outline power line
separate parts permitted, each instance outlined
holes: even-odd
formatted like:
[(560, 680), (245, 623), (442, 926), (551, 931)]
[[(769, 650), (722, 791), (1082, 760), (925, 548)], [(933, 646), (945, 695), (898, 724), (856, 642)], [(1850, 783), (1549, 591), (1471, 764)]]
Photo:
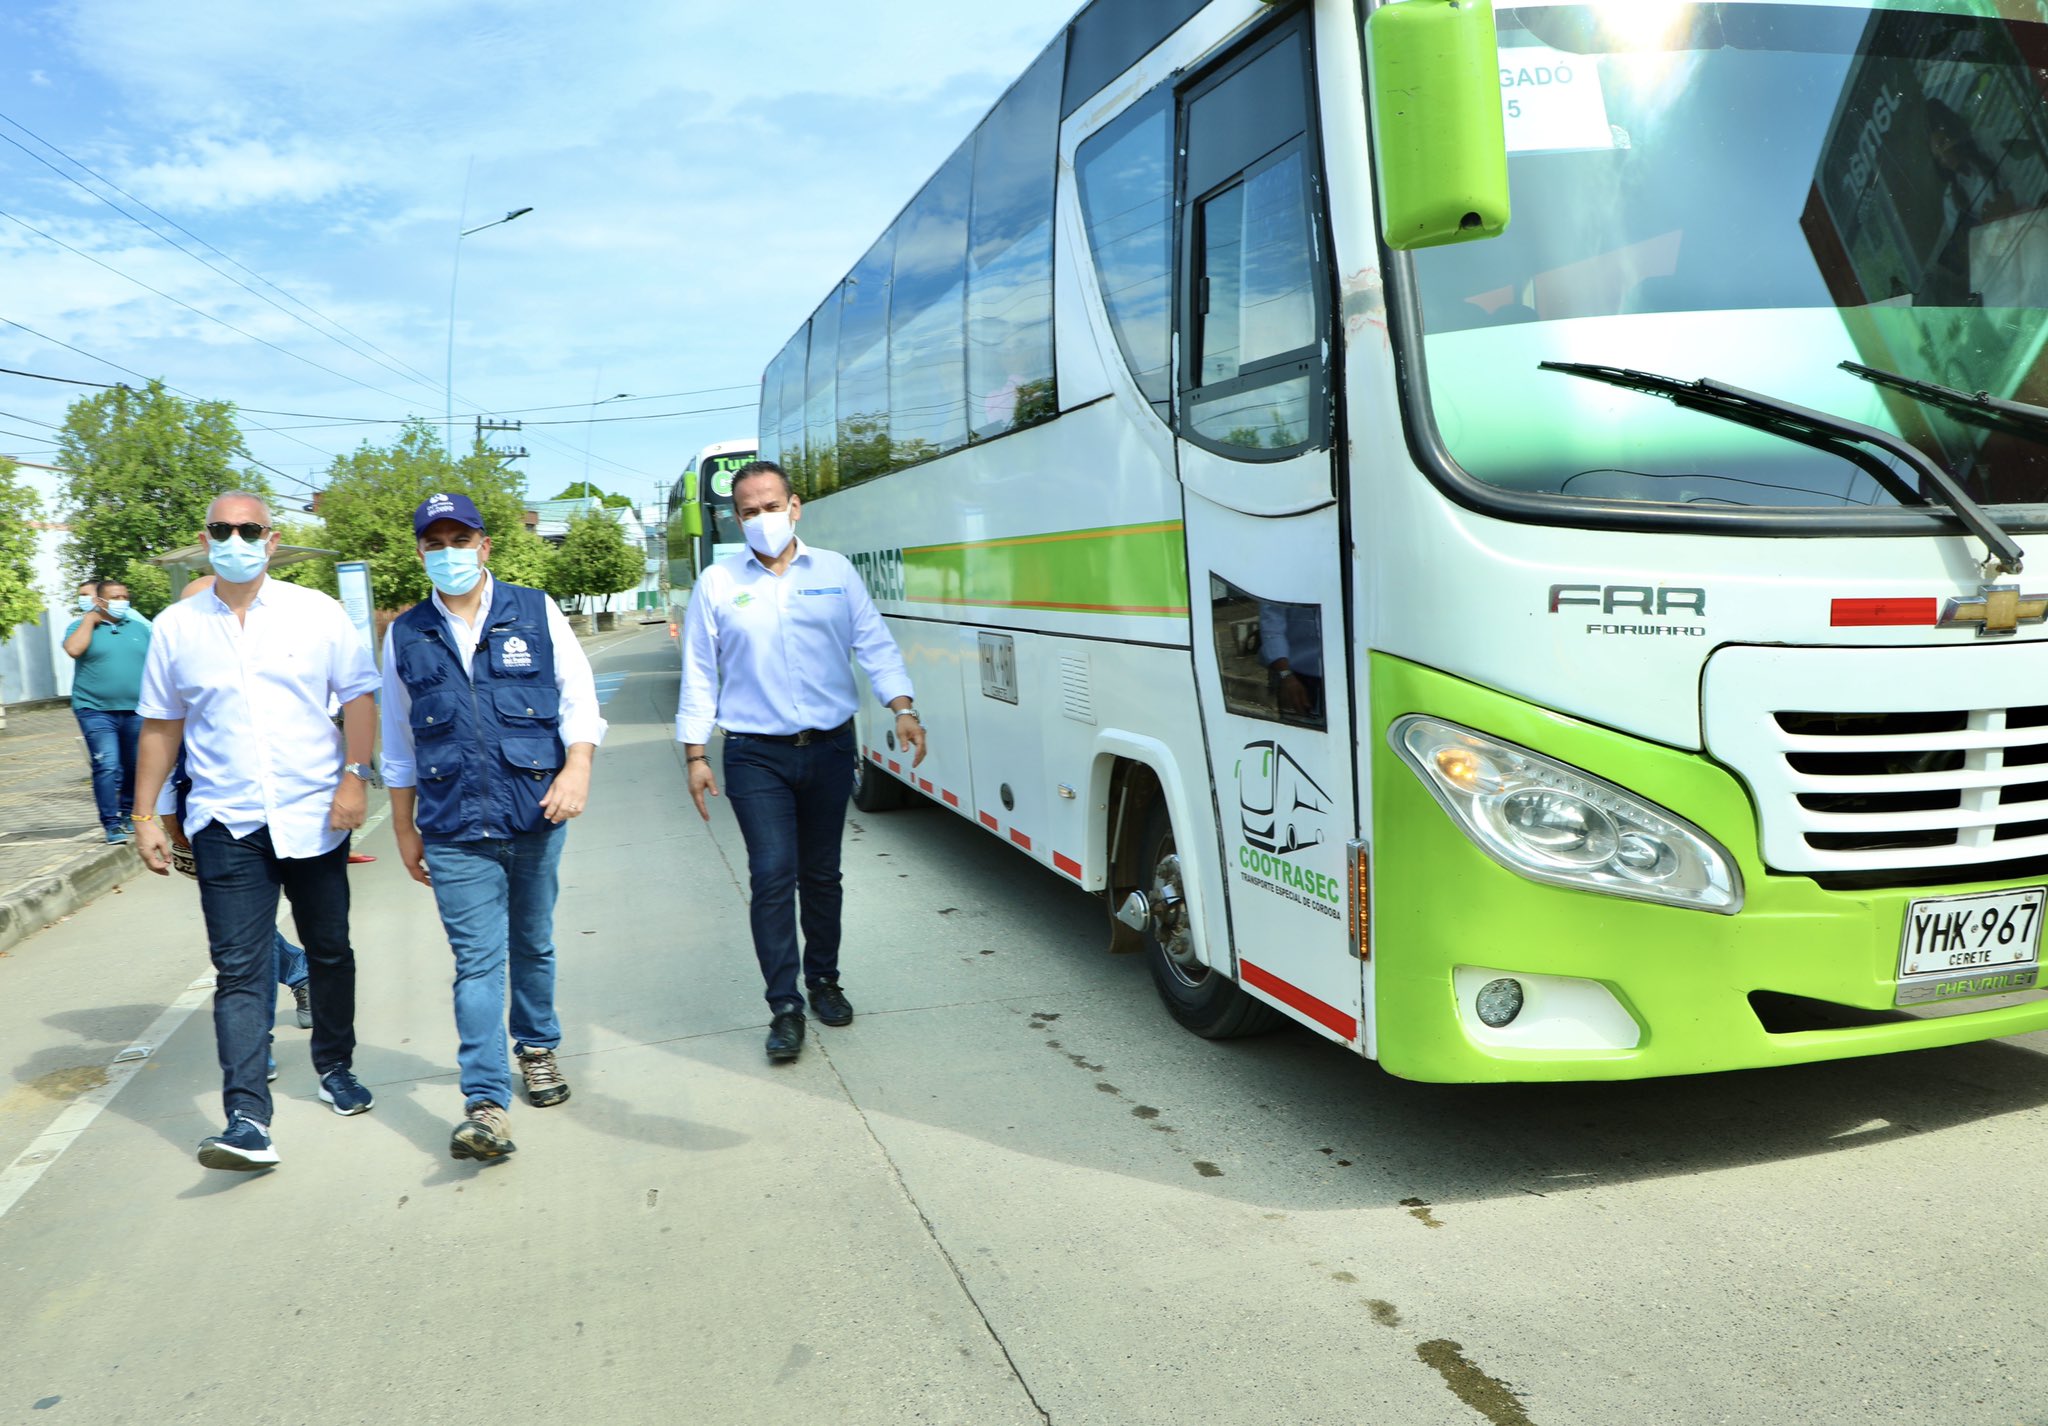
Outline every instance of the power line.
[(0, 374), (17, 376), (51, 382), (113, 390), (114, 384), (92, 382), (39, 373), (30, 372), (0, 367)]
[(327, 324), (378, 355), (371, 356), (321, 328), (187, 248), (7, 135), (0, 134), (0, 138), (168, 245), (325, 338), (399, 376), (418, 381), (438, 396), (442, 388), (432, 378), (403, 362), (204, 239), (8, 115), (0, 114), (6, 123), (146, 211)]
[(41, 229), (10, 212), (0, 208), (0, 216), (77, 256), (242, 337), (337, 378), (365, 388), (394, 401), (404, 401), (401, 397), (249, 332), (218, 316), (168, 293), (104, 261)]

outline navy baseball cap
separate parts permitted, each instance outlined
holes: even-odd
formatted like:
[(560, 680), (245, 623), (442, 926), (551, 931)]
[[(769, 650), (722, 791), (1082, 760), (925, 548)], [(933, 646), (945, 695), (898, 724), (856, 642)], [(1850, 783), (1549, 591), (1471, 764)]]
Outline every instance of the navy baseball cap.
[(484, 523), (473, 502), (468, 496), (458, 493), (437, 493), (430, 496), (417, 507), (413, 520), (416, 537), (421, 536), (432, 523), (442, 520), (453, 520), (480, 531), (485, 529)]

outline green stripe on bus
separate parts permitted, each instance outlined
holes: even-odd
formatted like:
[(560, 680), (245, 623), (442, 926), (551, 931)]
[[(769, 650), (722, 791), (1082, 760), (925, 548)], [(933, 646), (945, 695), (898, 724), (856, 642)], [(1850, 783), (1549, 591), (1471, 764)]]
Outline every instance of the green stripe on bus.
[(906, 601), (911, 603), (1185, 618), (1189, 615), (1183, 524), (1177, 520), (1150, 524), (1056, 532), (984, 541), (905, 548), (902, 553)]

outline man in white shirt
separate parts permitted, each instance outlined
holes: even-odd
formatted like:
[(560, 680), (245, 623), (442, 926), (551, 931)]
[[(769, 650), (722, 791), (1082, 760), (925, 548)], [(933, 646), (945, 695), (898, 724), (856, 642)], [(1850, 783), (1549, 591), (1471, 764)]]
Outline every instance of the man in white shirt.
[(511, 1038), (531, 1105), (546, 1108), (571, 1096), (555, 1055), (563, 1034), (555, 1010), (554, 910), (565, 823), (587, 807), (592, 759), (605, 731), (588, 660), (554, 602), (540, 591), (497, 581), (487, 571), (491, 543), (471, 498), (458, 493), (431, 495), (414, 513), (415, 540), (435, 593), (394, 620), (385, 638), (383, 684), (384, 772), (401, 859), (412, 877), (431, 888), (455, 958), (454, 1008), (465, 1115), (451, 1135), (452, 1157), (495, 1161), (514, 1151), (507, 1112), (512, 1097), (507, 1052), (507, 986), (509, 965)]
[[(216, 980), (214, 1018), (228, 1126), (199, 1145), (199, 1161), (210, 1168), (254, 1170), (276, 1165), (266, 1064), (275, 1007), (274, 933), (279, 890), (288, 897), (309, 964), (313, 1022), (310, 1049), (322, 1099), (344, 1116), (365, 1112), (373, 1099), (353, 1074), (355, 963), (348, 936), (347, 837), (364, 822), (375, 726), (376, 669), (340, 603), (323, 594), (268, 578), (266, 568), (279, 540), (263, 498), (236, 491), (213, 501), (203, 537), (216, 586), (162, 612), (155, 627), (137, 707), (142, 719), (133, 815), (136, 848), (152, 872), (169, 875), (170, 844), (154, 809), (182, 745), (191, 782), (183, 826), (191, 842)], [(342, 729), (329, 716), (330, 698), (342, 704)]]
[(676, 737), (685, 747), (691, 797), (708, 822), (706, 795), (720, 795), (705, 747), (715, 726), (725, 729), (724, 777), (748, 852), (751, 889), (750, 924), (772, 1018), (765, 1051), (773, 1062), (797, 1059), (805, 1036), (804, 997), (798, 993), (797, 890), (802, 887), (802, 971), (811, 1007), (827, 1026), (850, 1024), (854, 1011), (839, 984), (842, 906), (841, 845), (857, 750), (852, 721), (859, 700), (849, 657), (859, 660), (879, 700), (896, 713), (895, 739), (922, 763), (927, 741), (903, 660), (852, 564), (838, 553), (806, 545), (793, 534), (802, 509), (780, 465), (757, 460), (735, 472), (731, 495), (750, 548), (717, 562), (699, 578), (686, 611)]

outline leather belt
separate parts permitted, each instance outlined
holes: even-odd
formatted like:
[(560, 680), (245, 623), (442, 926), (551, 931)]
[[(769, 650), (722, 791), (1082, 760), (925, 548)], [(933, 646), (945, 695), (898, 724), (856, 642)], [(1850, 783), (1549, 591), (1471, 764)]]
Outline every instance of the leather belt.
[(727, 730), (727, 737), (737, 737), (784, 745), (803, 747), (815, 742), (828, 740), (852, 729), (854, 720), (850, 718), (838, 726), (830, 729), (810, 729), (791, 734), (768, 734)]

